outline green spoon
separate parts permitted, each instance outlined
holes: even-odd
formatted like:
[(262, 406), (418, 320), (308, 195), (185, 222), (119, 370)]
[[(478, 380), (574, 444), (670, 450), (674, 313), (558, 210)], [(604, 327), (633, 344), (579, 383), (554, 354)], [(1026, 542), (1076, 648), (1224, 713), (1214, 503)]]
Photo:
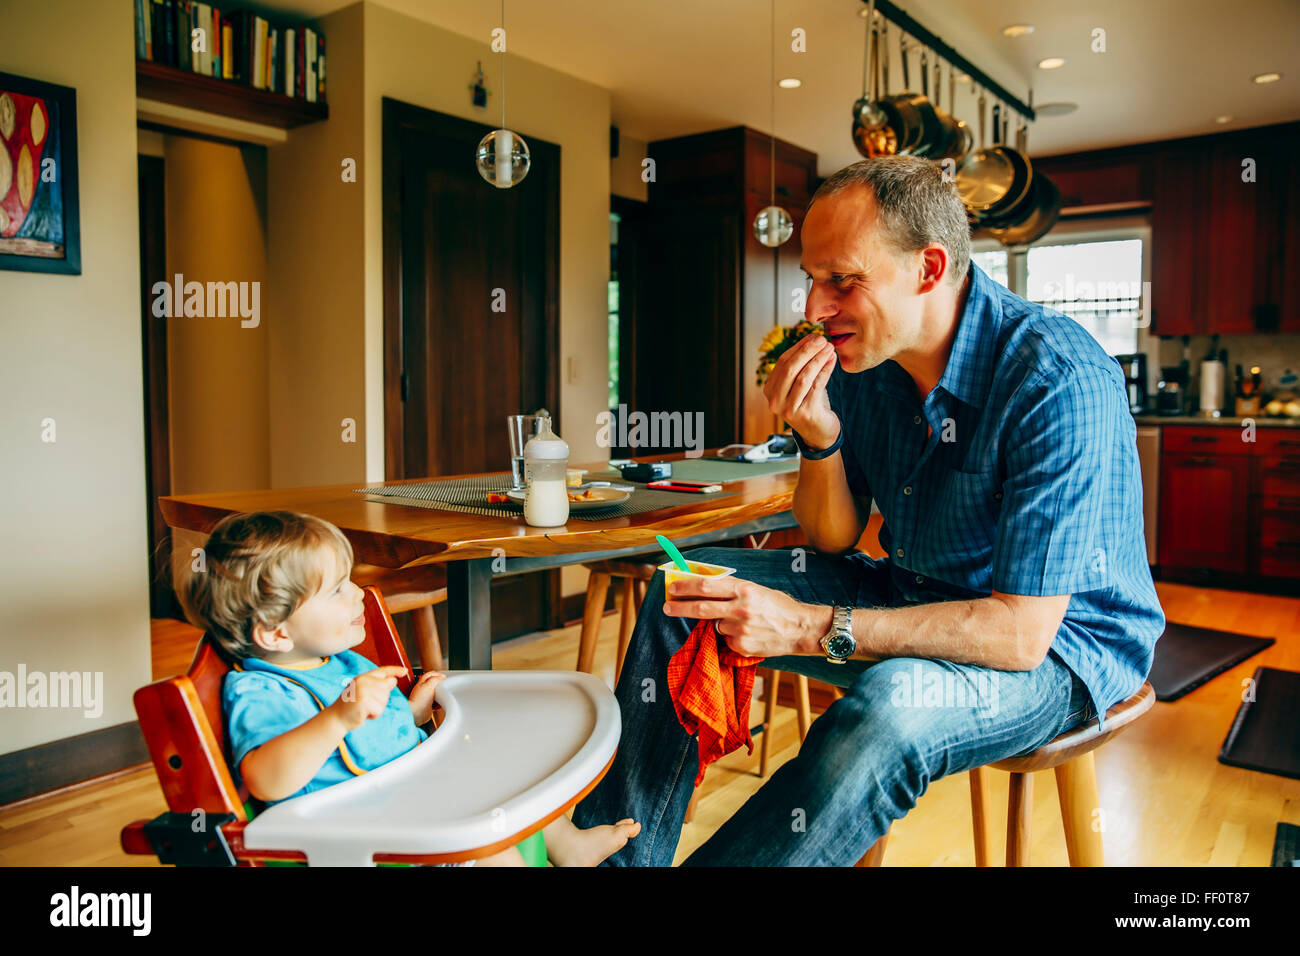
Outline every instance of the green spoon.
[(681, 571), (690, 573), (689, 565), (675, 545), (668, 539), (662, 535), (657, 535), (656, 540), (670, 557)]

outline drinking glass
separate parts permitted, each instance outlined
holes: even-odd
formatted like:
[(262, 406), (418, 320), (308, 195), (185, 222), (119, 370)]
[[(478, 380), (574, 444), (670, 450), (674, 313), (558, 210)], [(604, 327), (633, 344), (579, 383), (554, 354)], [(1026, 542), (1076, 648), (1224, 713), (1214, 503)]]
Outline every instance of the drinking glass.
[(507, 415), (507, 422), (510, 446), (512, 481), (514, 490), (523, 490), (525, 486), (524, 465), (524, 445), (536, 434), (537, 416), (528, 414)]

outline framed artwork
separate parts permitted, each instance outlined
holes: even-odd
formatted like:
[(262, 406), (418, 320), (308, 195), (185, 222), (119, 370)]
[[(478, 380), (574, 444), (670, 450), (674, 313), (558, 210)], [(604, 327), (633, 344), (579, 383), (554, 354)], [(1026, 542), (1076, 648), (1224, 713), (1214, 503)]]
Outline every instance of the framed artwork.
[(76, 123), (76, 90), (0, 72), (0, 269), (73, 274), (81, 274)]

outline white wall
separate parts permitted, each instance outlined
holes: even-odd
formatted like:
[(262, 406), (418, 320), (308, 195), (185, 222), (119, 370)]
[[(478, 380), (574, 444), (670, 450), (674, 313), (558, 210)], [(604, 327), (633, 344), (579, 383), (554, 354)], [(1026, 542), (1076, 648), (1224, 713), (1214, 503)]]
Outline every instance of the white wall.
[[(134, 73), (133, 6), (131, 0), (49, 0), (5, 3), (0, 14), (4, 71), (76, 89), (82, 271), (80, 276), (0, 271), (0, 356), (0, 436), (4, 449), (0, 489), (0, 671), (88, 671), (103, 674), (103, 714), (91, 720), (82, 709), (0, 709), (0, 752), (9, 752), (135, 719), (131, 693), (151, 679), (148, 597)], [(41, 421), (55, 418), (55, 443), (43, 443)]]

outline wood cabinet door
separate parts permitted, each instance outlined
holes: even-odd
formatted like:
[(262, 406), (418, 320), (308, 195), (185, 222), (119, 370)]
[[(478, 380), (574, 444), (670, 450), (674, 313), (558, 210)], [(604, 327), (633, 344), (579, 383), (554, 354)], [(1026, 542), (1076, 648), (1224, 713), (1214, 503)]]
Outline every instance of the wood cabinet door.
[(1206, 332), (1224, 334), (1249, 334), (1256, 331), (1256, 309), (1262, 307), (1277, 309), (1271, 286), (1271, 259), (1278, 251), (1271, 246), (1273, 207), (1267, 196), (1276, 190), (1281, 173), (1270, 145), (1258, 137), (1245, 136), (1217, 143), (1211, 153), (1208, 184), (1209, 201)]
[(1201, 568), (1244, 573), (1247, 569), (1247, 512), (1251, 458), (1239, 455), (1202, 455), (1182, 453), (1166, 453), (1161, 456), (1160, 475), (1159, 562), (1164, 567)]
[(1174, 150), (1160, 157), (1153, 190), (1151, 253), (1152, 259), (1151, 301), (1152, 313), (1151, 334), (1184, 335), (1204, 334), (1206, 326), (1206, 280), (1205, 257), (1206, 217), (1206, 163), (1201, 153)]
[(1300, 333), (1300, 156), (1300, 130), (1293, 129), (1290, 136), (1280, 144), (1278, 152), (1283, 161), (1280, 165), (1283, 171), (1279, 179), (1285, 196), (1280, 206), (1282, 213), (1278, 229), (1278, 251), (1270, 250), (1280, 264), (1279, 291), (1280, 310), (1279, 331), (1285, 333)]

